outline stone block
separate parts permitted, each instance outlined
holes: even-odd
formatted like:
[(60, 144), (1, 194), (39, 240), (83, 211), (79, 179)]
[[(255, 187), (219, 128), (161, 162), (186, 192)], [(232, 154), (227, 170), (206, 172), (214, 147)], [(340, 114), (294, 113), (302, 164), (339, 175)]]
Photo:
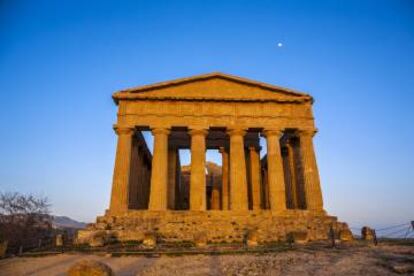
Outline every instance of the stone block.
[[(185, 241), (191, 241), (200, 246), (207, 246), (207, 241), (211, 242), (244, 243), (248, 245), (248, 239), (252, 247), (257, 242), (268, 242), (286, 240), (286, 236), (292, 232), (306, 232), (307, 238), (303, 241), (296, 234), (292, 235), (292, 242), (300, 243), (311, 240), (324, 240), (328, 238), (327, 230), (332, 224), (339, 234), (340, 230), (348, 229), (347, 225), (337, 222), (336, 217), (324, 216), (316, 216), (304, 211), (281, 216), (276, 216), (266, 211), (258, 212), (253, 216), (231, 211), (198, 212), (186, 211), (175, 212), (171, 211), (158, 212), (138, 211), (130, 211), (129, 213), (118, 217), (111, 217), (111, 220), (117, 222), (109, 224), (112, 230), (101, 230), (102, 224), (97, 225), (86, 230), (78, 230), (77, 243), (89, 243), (98, 232), (105, 232), (108, 236), (108, 242), (113, 236), (119, 241), (137, 241), (142, 242), (145, 238), (145, 233), (156, 232), (157, 236), (155, 243)], [(97, 241), (102, 245), (105, 241)], [(153, 243), (148, 241), (149, 245)], [(101, 223), (106, 220), (102, 219)], [(248, 230), (253, 233), (246, 232)]]
[(363, 240), (370, 241), (374, 240), (374, 230), (367, 226), (364, 226), (361, 230), (361, 235)]
[(107, 233), (104, 231), (99, 231), (95, 232), (91, 239), (89, 241), (89, 245), (92, 247), (100, 247), (105, 245), (109, 241), (109, 237)]
[(354, 239), (352, 232), (348, 229), (344, 229), (339, 232), (339, 238), (341, 241), (348, 242), (353, 241)]
[(68, 276), (110, 276), (114, 275), (114, 274), (111, 268), (107, 265), (103, 263), (97, 261), (89, 260), (83, 260), (73, 265), (68, 271)]
[(287, 238), (289, 242), (292, 242), (296, 244), (305, 244), (309, 241), (308, 232), (306, 231), (296, 231), (288, 233)]
[(157, 234), (155, 232), (151, 231), (149, 232), (144, 233), (144, 238), (142, 243), (145, 247), (150, 248), (154, 248), (156, 246), (157, 242)]
[(57, 234), (55, 237), (55, 246), (58, 247), (62, 247), (63, 245), (63, 235), (61, 234)]
[(258, 245), (258, 233), (256, 229), (250, 229), (252, 230), (248, 230), (245, 237), (246, 241), (246, 245), (250, 247), (254, 247)]
[(205, 232), (196, 232), (194, 235), (194, 239), (193, 239), (196, 246), (197, 247), (206, 247), (208, 242), (207, 233)]

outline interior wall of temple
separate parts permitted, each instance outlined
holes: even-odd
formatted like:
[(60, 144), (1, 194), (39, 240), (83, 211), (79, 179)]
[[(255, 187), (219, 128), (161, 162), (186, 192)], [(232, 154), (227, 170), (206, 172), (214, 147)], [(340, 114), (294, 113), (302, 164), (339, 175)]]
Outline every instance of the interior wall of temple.
[(143, 136), (140, 131), (136, 131), (133, 137), (132, 143), (131, 158), (130, 172), (129, 185), (129, 197), (128, 197), (130, 209), (147, 209), (148, 205), (150, 189), (151, 167), (152, 160), (152, 156), (147, 146)]

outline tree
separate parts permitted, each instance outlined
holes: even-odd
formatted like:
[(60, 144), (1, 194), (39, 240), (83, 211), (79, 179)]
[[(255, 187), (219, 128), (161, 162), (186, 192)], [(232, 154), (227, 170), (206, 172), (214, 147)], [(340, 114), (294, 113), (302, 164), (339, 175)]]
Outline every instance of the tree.
[(37, 197), (28, 193), (27, 195), (15, 192), (13, 193), (8, 192), (4, 193), (0, 193), (0, 240), (8, 240), (10, 251), (16, 251), (21, 246), (24, 248), (28, 248), (35, 247), (38, 243), (39, 239), (43, 239), (49, 237), (52, 231), (51, 220), (49, 212), (50, 203), (46, 197)]

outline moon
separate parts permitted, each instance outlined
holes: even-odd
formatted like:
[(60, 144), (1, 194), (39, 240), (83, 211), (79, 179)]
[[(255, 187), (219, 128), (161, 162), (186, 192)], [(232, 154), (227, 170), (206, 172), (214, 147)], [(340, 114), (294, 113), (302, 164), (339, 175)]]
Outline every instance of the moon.
[(280, 41), (277, 45), (279, 48), (283, 46), (283, 45)]

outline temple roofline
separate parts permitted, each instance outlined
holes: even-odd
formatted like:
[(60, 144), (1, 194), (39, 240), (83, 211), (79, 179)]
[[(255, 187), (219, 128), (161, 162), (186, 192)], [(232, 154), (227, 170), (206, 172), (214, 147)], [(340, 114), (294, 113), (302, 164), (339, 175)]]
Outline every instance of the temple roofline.
[[(125, 89), (118, 91), (113, 94), (113, 98), (116, 103), (121, 99), (134, 99), (134, 94), (162, 88), (184, 84), (196, 81), (205, 80), (213, 78), (218, 78), (225, 79), (243, 84), (248, 85), (259, 87), (268, 90), (276, 92), (283, 93), (287, 95), (299, 97), (298, 101), (311, 101), (313, 104), (313, 98), (309, 94), (295, 90), (265, 83), (253, 80), (232, 75), (219, 72), (211, 72), (213, 73), (204, 74), (167, 81)], [(173, 97), (169, 98), (170, 100), (175, 98)], [(236, 98), (233, 100), (241, 100)]]

